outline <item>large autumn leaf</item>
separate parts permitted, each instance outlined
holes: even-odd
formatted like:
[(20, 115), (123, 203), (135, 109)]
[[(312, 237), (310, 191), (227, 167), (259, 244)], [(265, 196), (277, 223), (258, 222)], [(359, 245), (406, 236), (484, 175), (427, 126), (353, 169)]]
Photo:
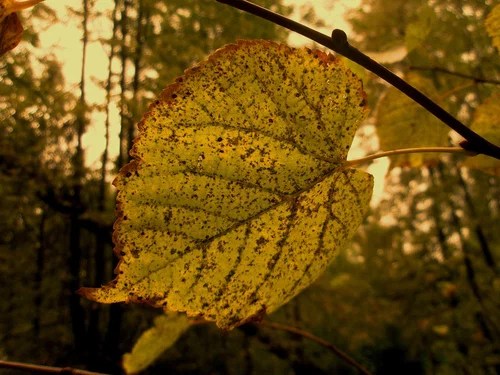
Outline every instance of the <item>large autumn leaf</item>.
[(365, 114), (365, 98), (361, 83), (350, 70), (331, 55), (307, 49), (296, 49), (266, 41), (242, 41), (218, 50), (205, 61), (192, 68), (165, 90), (139, 124), (139, 133), (131, 152), (135, 160), (122, 169), (116, 180), (118, 215), (114, 232), (115, 250), (121, 258), (116, 279), (101, 289), (86, 288), (81, 291), (88, 298), (101, 302), (143, 301), (172, 311), (185, 311), (190, 315), (216, 321), (220, 327), (228, 329), (273, 311), (291, 299), (320, 275), (336, 251), (346, 243), (361, 222), (371, 195), (373, 178), (364, 172), (343, 167), (356, 128)]

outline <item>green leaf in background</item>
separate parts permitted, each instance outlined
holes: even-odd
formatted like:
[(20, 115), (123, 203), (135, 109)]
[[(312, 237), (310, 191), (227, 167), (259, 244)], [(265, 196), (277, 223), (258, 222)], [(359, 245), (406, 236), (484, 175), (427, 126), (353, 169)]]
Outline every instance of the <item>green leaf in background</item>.
[[(419, 105), (395, 88), (390, 87), (380, 101), (377, 109), (376, 122), (377, 133), (379, 138), (380, 148), (386, 151), (395, 149), (434, 146), (447, 146), (449, 129), (440, 121)], [(413, 153), (409, 154), (391, 156), (391, 168), (399, 166), (406, 166), (417, 167), (434, 163), (440, 156), (436, 153)], [(438, 96), (431, 81), (416, 74), (409, 74), (406, 78), (410, 83), (434, 99)]]
[(497, 4), (489, 14), (485, 22), (486, 30), (493, 40), (493, 44), (500, 52), (500, 4)]
[(131, 352), (123, 355), (123, 368), (127, 374), (134, 374), (143, 370), (153, 363), (160, 355), (173, 345), (182, 334), (192, 325), (185, 315), (174, 313), (168, 313), (165, 315), (160, 315), (154, 319), (154, 325), (143, 333), (135, 344)]
[(189, 70), (163, 93), (142, 120), (139, 134), (132, 151), (135, 160), (122, 169), (117, 179), (119, 217), (115, 225), (114, 238), (117, 252), (121, 257), (117, 278), (103, 288), (81, 290), (88, 298), (101, 302), (143, 301), (170, 311), (185, 311), (190, 315), (216, 321), (219, 328), (230, 329), (251, 320), (258, 320), (290, 300), (319, 276), (335, 254), (352, 236), (363, 219), (372, 193), (372, 175), (343, 166), (354, 134), (365, 113), (365, 97), (359, 79), (334, 56), (307, 49), (295, 49), (267, 41), (243, 41), (218, 50), (205, 61)]
[(420, 47), (426, 40), (430, 33), (433, 25), (436, 21), (435, 11), (430, 7), (424, 3), (419, 9), (417, 13), (416, 12), (417, 17), (415, 21), (410, 23), (406, 26), (405, 35), (405, 42), (407, 51), (409, 52), (416, 48)]
[[(500, 105), (500, 92), (497, 91), (480, 105), (477, 107), (471, 127), (470, 128), (496, 145), (500, 144), (500, 125), (499, 121)], [(496, 175), (500, 175), (500, 161), (491, 157), (483, 155), (480, 155), (468, 158), (465, 162), (465, 166), (472, 168), (479, 169), (485, 172)]]

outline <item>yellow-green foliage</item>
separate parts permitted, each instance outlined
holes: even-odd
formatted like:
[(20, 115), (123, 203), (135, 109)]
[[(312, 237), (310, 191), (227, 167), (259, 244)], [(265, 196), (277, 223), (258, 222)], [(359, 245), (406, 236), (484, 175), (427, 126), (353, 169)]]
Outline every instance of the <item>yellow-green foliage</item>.
[[(473, 130), (494, 144), (500, 144), (500, 126), (499, 122), (500, 104), (500, 92), (497, 91), (480, 105), (477, 107), (471, 127), (472, 131)], [(466, 167), (480, 169), (488, 173), (498, 175), (500, 174), (500, 161), (491, 157), (483, 155), (479, 155), (474, 157), (468, 158), (465, 162)]]
[(169, 314), (157, 316), (154, 321), (154, 326), (143, 333), (135, 344), (131, 352), (123, 355), (123, 368), (127, 374), (132, 374), (137, 373), (143, 370), (153, 363), (164, 351), (174, 344), (177, 339), (189, 328), (190, 324), (189, 320), (184, 315), (176, 313), (167, 313)]
[(500, 4), (497, 4), (489, 14), (487, 17), (485, 24), (488, 33), (493, 40), (493, 44), (500, 52)]
[(416, 13), (416, 18), (413, 22), (406, 24), (405, 37), (405, 44), (408, 51), (412, 51), (414, 49), (422, 46), (426, 41), (431, 31), (432, 26), (434, 21), (436, 23), (436, 18), (434, 9), (428, 5), (424, 3), (418, 9)]
[[(430, 146), (447, 146), (449, 129), (439, 120), (419, 105), (395, 88), (390, 87), (378, 104), (376, 121), (377, 127), (377, 134), (379, 138), (380, 148), (386, 151), (404, 148), (414, 148)], [(436, 161), (440, 155), (436, 153), (411, 153), (391, 157), (391, 167), (402, 166), (419, 167), (424, 164), (430, 164)], [(434, 99), (437, 95), (431, 81), (416, 74), (409, 74), (405, 79), (410, 83)]]
[(205, 61), (189, 70), (163, 93), (140, 123), (140, 131), (132, 151), (134, 161), (122, 169), (117, 179), (119, 217), (115, 225), (114, 241), (121, 259), (118, 278), (102, 289), (84, 289), (83, 294), (99, 302), (143, 301), (171, 311), (182, 311), (214, 321), (222, 328), (229, 329), (273, 311), (291, 299), (320, 275), (337, 251), (352, 235), (361, 222), (372, 192), (372, 177), (364, 172), (343, 167), (354, 133), (365, 114), (365, 98), (359, 79), (332, 55), (306, 49), (296, 49), (266, 41), (243, 41), (217, 51)]

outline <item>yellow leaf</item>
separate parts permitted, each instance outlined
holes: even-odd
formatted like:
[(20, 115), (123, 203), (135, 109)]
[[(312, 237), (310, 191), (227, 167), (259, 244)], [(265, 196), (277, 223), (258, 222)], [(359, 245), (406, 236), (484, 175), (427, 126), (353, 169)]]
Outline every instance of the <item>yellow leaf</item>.
[[(470, 128), (487, 139), (492, 143), (498, 145), (500, 144), (500, 125), (498, 120), (498, 116), (500, 112), (500, 91), (497, 91), (476, 108), (473, 121)], [(500, 161), (491, 157), (483, 155), (476, 156), (467, 158), (464, 165), (470, 168), (479, 169), (487, 173), (494, 175), (500, 175)]]
[(443, 325), (436, 325), (432, 327), (433, 332), (440, 336), (446, 336), (449, 332), (449, 328), (447, 325), (441, 324)]
[(154, 319), (154, 326), (144, 332), (135, 344), (131, 353), (128, 353), (123, 356), (123, 368), (127, 374), (132, 374), (140, 372), (149, 366), (164, 352), (174, 344), (177, 340), (190, 326), (190, 321), (183, 315), (175, 313), (159, 316)]
[(493, 40), (493, 44), (500, 52), (500, 4), (497, 4), (488, 15), (485, 22), (486, 29), (488, 33)]
[(354, 133), (365, 114), (365, 98), (359, 79), (333, 56), (307, 49), (296, 49), (266, 41), (242, 41), (218, 50), (205, 61), (192, 68), (165, 90), (140, 123), (140, 130), (132, 151), (135, 160), (122, 169), (115, 182), (118, 192), (118, 215), (114, 235), (116, 251), (121, 257), (117, 279), (102, 288), (81, 290), (86, 297), (101, 302), (144, 301), (171, 311), (185, 311), (190, 315), (216, 321), (221, 328), (229, 329), (273, 311), (291, 299), (320, 275), (335, 253), (352, 235), (361, 222), (372, 192), (372, 175), (343, 167)]

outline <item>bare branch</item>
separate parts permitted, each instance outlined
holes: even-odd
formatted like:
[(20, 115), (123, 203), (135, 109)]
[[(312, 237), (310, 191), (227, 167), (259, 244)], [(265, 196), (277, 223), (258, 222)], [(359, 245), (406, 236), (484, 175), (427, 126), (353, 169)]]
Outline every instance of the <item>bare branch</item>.
[(500, 80), (490, 79), (479, 77), (474, 76), (458, 72), (451, 71), (445, 68), (439, 67), (428, 67), (410, 66), (409, 68), (410, 70), (431, 71), (442, 73), (455, 76), (462, 78), (471, 80), (477, 83), (486, 83), (491, 84), (500, 85)]
[(23, 363), (0, 360), (0, 368), (6, 368), (29, 372), (29, 373), (34, 374), (54, 374), (77, 375), (105, 375), (107, 374), (93, 372), (65, 367), (65, 368), (54, 367)]
[(321, 338), (299, 328), (291, 326), (273, 322), (268, 321), (264, 321), (256, 325), (266, 327), (291, 333), (295, 335), (301, 336), (318, 344), (328, 349), (332, 352), (339, 358), (346, 363), (352, 367), (356, 368), (361, 374), (366, 375), (372, 375), (364, 366), (360, 364), (348, 355), (331, 343)]

